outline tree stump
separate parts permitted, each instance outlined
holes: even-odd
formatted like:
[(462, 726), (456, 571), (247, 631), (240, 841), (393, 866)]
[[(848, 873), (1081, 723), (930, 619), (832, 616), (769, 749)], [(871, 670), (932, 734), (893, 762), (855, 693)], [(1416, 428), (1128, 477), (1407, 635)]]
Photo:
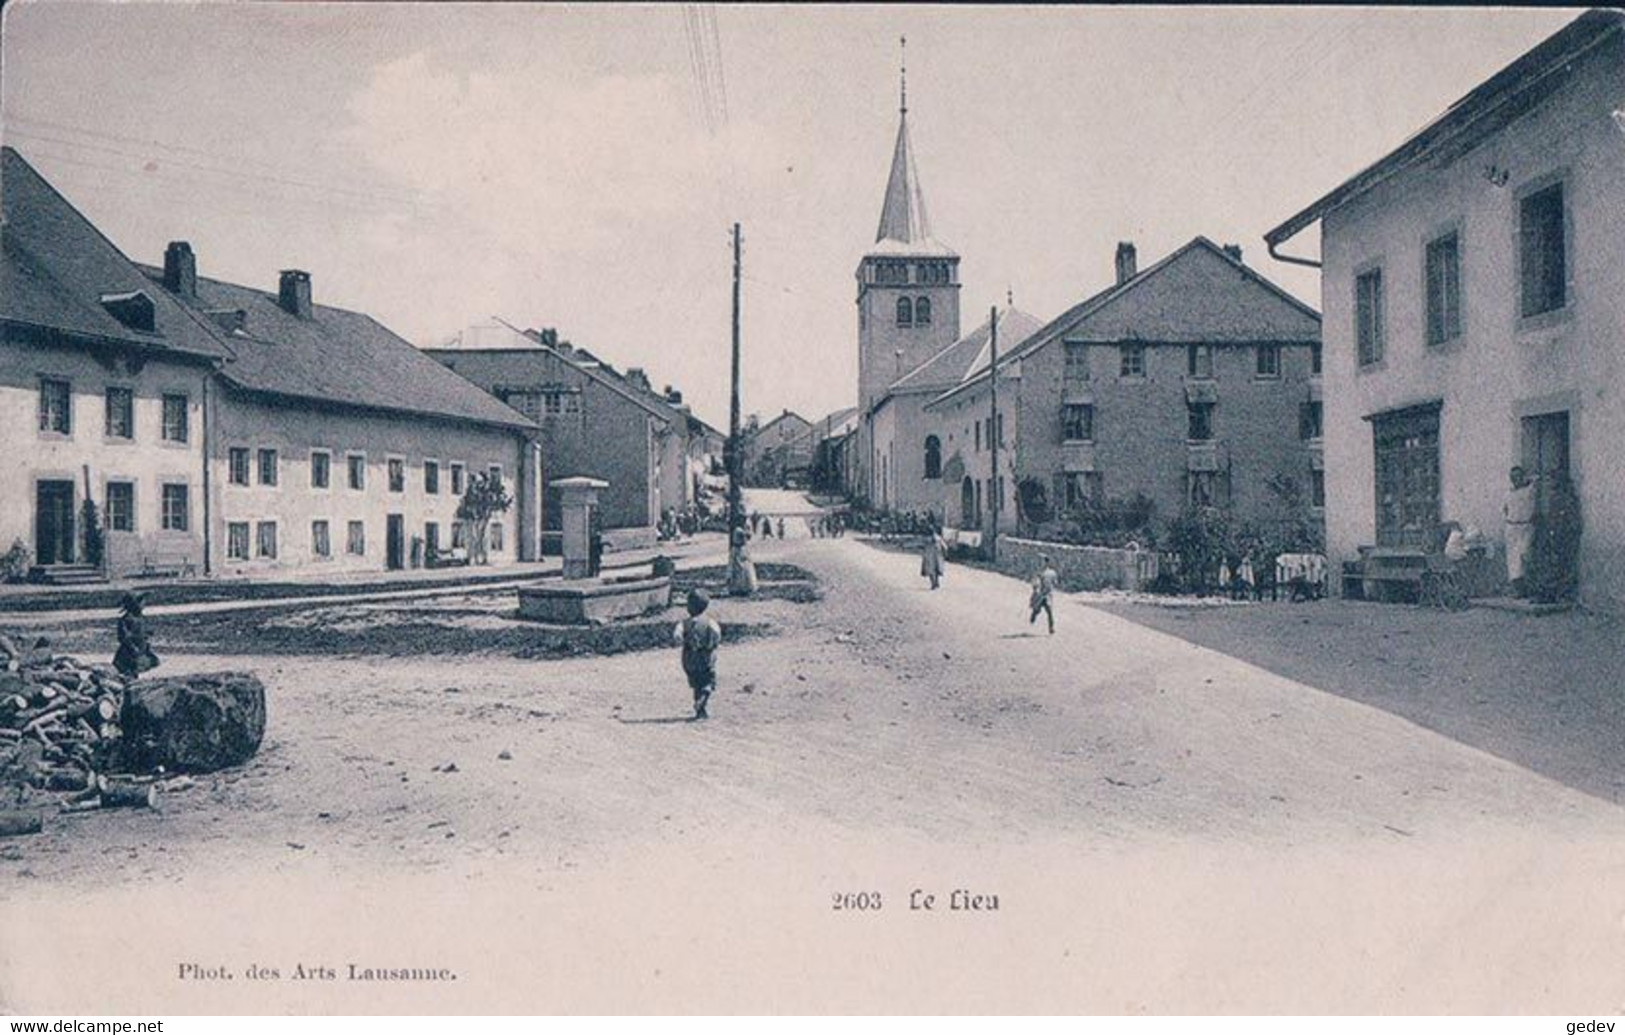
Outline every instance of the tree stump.
[(224, 672), (140, 680), (127, 689), (122, 712), (124, 767), (138, 772), (162, 766), (171, 771), (208, 772), (237, 765), (252, 757), (261, 744), (266, 720), (264, 686), (254, 674), (242, 672)]

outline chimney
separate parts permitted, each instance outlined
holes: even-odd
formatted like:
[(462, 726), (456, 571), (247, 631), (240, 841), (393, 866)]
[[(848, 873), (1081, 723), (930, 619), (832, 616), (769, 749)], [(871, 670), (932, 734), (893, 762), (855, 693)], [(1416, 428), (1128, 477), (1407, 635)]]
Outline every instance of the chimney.
[(184, 241), (173, 241), (168, 244), (165, 252), (163, 282), (164, 287), (172, 293), (188, 299), (196, 299), (196, 258), (189, 243)]
[(310, 319), (313, 314), (310, 275), (303, 270), (281, 270), (279, 289), (279, 304), (286, 311), (302, 319)]
[(1239, 244), (1231, 243), (1226, 243), (1222, 249), (1225, 254), (1238, 263), (1243, 263), (1243, 253), (1242, 248)]
[(1120, 285), (1133, 278), (1137, 272), (1137, 265), (1136, 248), (1132, 242), (1119, 242), (1115, 253), (1116, 283)]
[(667, 402), (676, 405), (681, 405), (683, 402), (683, 396), (682, 392), (667, 384), (664, 391), (664, 396)]

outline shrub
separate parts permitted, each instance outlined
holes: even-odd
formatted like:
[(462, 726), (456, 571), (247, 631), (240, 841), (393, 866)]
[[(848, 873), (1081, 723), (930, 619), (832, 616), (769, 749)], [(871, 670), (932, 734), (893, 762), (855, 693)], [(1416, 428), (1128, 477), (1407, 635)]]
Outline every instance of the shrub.
[(18, 582), (25, 579), (31, 566), (32, 554), (21, 538), (16, 538), (6, 552), (0, 555), (0, 578), (7, 582)]

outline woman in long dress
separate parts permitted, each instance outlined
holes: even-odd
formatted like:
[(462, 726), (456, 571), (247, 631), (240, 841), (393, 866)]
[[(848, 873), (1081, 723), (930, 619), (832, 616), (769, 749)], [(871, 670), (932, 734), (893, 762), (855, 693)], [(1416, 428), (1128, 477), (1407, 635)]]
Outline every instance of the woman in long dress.
[(944, 558), (947, 547), (940, 531), (933, 527), (929, 530), (922, 556), (921, 574), (929, 579), (931, 590), (938, 590), (943, 573)]

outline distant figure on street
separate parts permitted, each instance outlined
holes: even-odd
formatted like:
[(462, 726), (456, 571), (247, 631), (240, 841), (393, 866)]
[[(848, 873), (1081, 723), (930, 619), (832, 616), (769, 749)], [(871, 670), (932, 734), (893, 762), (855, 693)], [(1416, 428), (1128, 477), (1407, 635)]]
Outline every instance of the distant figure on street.
[(113, 665), (125, 679), (134, 680), (142, 673), (158, 666), (159, 660), (151, 648), (143, 616), (144, 602), (141, 596), (135, 593), (125, 593), (122, 600), (122, 613), (117, 625), (118, 648), (113, 660)]
[(1051, 565), (1050, 558), (1046, 555), (1040, 555), (1041, 570), (1031, 581), (1032, 590), (1029, 603), (1030, 609), (1029, 624), (1033, 624), (1041, 611), (1046, 615), (1049, 634), (1053, 635), (1055, 629), (1052, 599), (1058, 583), (1058, 575)]
[(686, 605), (689, 617), (676, 625), (674, 636), (682, 647), (682, 666), (693, 694), (694, 720), (708, 719), (707, 704), (716, 684), (715, 654), (722, 640), (722, 632), (717, 622), (705, 615), (710, 600), (703, 590), (694, 589), (687, 594)]
[(777, 521), (777, 538), (782, 541), (785, 537), (785, 527), (784, 520), (781, 516)]
[(1506, 557), (1507, 575), (1512, 596), (1523, 597), (1526, 593), (1526, 568), (1530, 551), (1534, 538), (1534, 521), (1536, 505), (1536, 492), (1534, 484), (1520, 465), (1510, 469), (1511, 486), (1504, 507), (1506, 530)]
[(932, 528), (928, 533), (922, 554), (921, 567), (921, 574), (929, 580), (931, 590), (938, 590), (943, 573), (943, 568), (947, 545), (939, 530)]

